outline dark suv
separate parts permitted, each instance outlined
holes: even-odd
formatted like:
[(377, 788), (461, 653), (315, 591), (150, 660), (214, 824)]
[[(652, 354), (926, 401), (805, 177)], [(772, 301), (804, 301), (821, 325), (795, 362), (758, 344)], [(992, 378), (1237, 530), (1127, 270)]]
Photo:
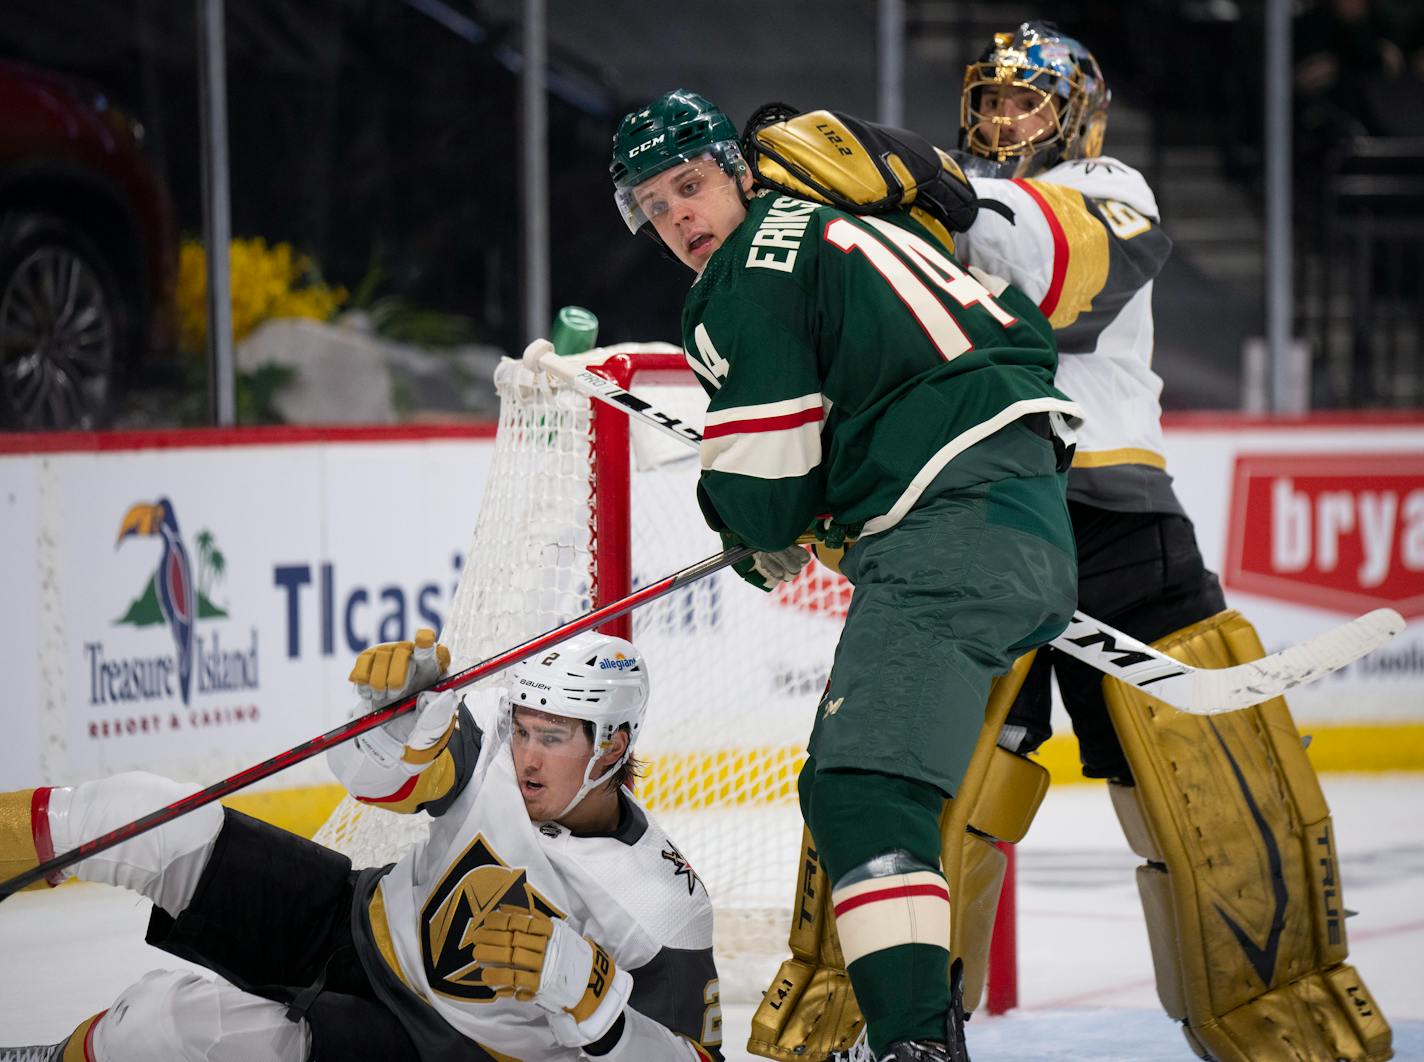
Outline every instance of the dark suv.
[(141, 150), (142, 128), (112, 104), (101, 89), (80, 80), (24, 64), (0, 61), (0, 425), (7, 429), (86, 428), (102, 425), (109, 417), (117, 388), (145, 361), (172, 351), (176, 332), (174, 305), (177, 253), (174, 211), (165, 185)]

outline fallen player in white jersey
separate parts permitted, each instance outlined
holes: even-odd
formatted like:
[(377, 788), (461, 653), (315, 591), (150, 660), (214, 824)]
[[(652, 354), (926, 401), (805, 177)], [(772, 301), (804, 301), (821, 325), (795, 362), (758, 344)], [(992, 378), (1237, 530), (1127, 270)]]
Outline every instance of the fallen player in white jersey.
[[(711, 951), (712, 913), (706, 890), (681, 854), (623, 784), (637, 767), (631, 753), (648, 704), (648, 672), (637, 649), (621, 639), (585, 633), (514, 669), (499, 705), (473, 711), (452, 692), (424, 695), (418, 710), (327, 754), (334, 772), (358, 800), (399, 812), (429, 811), (431, 835), (392, 866), (353, 871), (345, 856), (236, 812), (210, 805), (72, 867), (74, 877), (130, 887), (154, 901), (147, 942), (216, 971), (218, 981), (169, 970), (149, 973), (60, 1044), (0, 1050), (0, 1062), (121, 1062), (189, 1058), (209, 1060), (522, 1060), (526, 1062), (710, 1062), (721, 1059), (718, 985)], [(44, 788), (0, 795), (0, 876), (9, 876), (196, 789), (136, 771), (68, 788)], [(414, 641), (385, 644), (363, 652), (352, 672), (366, 712), (433, 683), (449, 661), (429, 630)]]

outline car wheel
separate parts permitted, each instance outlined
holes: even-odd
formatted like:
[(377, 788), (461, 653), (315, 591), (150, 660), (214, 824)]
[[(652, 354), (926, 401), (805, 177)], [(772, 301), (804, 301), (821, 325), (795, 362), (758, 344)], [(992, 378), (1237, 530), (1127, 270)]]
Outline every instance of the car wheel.
[(125, 349), (127, 317), (112, 264), (71, 221), (39, 211), (15, 211), (0, 219), (0, 422), (12, 430), (86, 429), (104, 425), (110, 412)]

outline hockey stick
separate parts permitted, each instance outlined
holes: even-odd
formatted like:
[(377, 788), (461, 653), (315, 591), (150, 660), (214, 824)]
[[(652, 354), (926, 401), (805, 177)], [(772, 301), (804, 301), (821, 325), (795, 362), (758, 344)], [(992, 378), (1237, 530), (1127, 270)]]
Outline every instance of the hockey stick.
[[(326, 750), (400, 717), (415, 708), (420, 692), (359, 717), (206, 788), (52, 858), (0, 884), (0, 902), (22, 888), (86, 858), (91, 857)], [(755, 552), (750, 547), (738, 546), (707, 558), (643, 588), (434, 683), (428, 691), (456, 690), (522, 661), (550, 647), (747, 558)]]
[(1405, 622), (1397, 611), (1382, 607), (1296, 645), (1254, 661), (1223, 668), (1196, 668), (1177, 660), (1104, 623), (1076, 611), (1067, 629), (1051, 643), (1053, 647), (1182, 711), (1203, 716), (1245, 708), (1279, 696), (1297, 686), (1307, 684), (1350, 663), (1388, 641), (1402, 630)]
[[(1376, 609), (1300, 644), (1251, 662), (1224, 668), (1197, 668), (1175, 659), (1098, 620), (1079, 612), (1052, 646), (1110, 676), (1142, 689), (1180, 711), (1208, 715), (1248, 707), (1271, 699), (1343, 667), (1390, 640), (1404, 628), (1403, 618), (1394, 609)], [(598, 374), (531, 345), (525, 353), (525, 363), (566, 380), (578, 392), (618, 408), (631, 417), (695, 447), (703, 438), (696, 429)]]

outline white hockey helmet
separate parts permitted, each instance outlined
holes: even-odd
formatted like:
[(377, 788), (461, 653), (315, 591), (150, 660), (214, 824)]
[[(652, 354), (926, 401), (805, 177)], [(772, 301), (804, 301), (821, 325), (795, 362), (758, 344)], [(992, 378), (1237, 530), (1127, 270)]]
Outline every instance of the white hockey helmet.
[[(594, 724), (593, 749), (585, 769), (583, 787), (559, 815), (567, 814), (590, 791), (612, 778), (631, 756), (645, 717), (649, 694), (649, 673), (641, 653), (627, 640), (590, 631), (574, 636), (541, 655), (516, 665), (509, 673), (509, 685), (502, 702), (503, 722), (509, 724), (515, 707), (526, 707), (546, 714), (578, 719)], [(619, 760), (596, 778), (589, 777), (600, 757), (607, 752), (615, 734), (626, 725), (628, 732), (627, 746)]]

